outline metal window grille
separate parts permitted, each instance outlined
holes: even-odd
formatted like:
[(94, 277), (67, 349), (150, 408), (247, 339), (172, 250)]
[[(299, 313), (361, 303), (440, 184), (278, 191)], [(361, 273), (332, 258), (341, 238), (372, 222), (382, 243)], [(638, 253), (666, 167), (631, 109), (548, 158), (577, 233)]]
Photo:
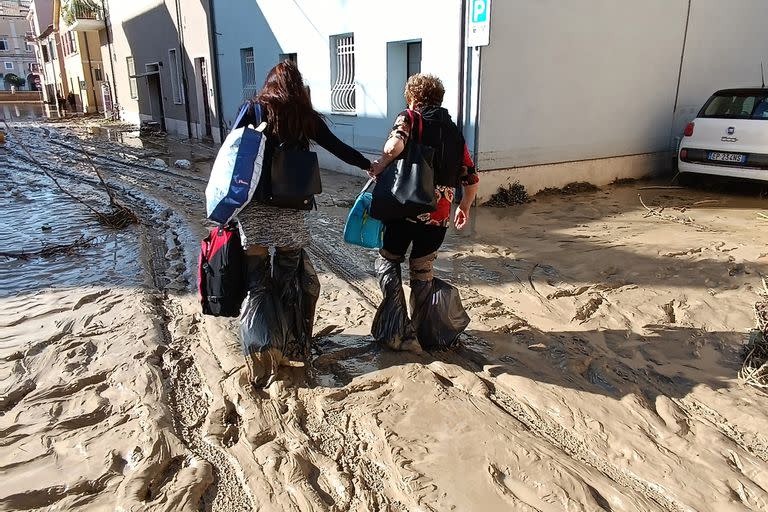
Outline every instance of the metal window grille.
[(129, 82), (130, 96), (133, 100), (138, 98), (138, 93), (137, 80), (135, 77), (135, 62), (133, 57), (127, 57), (126, 59), (129, 77)]
[(257, 93), (259, 88), (256, 77), (254, 52), (254, 48), (243, 48), (241, 52), (242, 82), (243, 88), (243, 99), (250, 99)]
[(183, 100), (184, 96), (182, 88), (182, 82), (180, 70), (180, 66), (178, 60), (178, 54), (176, 49), (171, 49), (169, 52), (169, 59), (171, 78), (173, 100), (175, 104), (183, 104)]
[(331, 108), (333, 112), (350, 113), (356, 113), (355, 53), (354, 35), (348, 34), (349, 35), (332, 36), (332, 49), (334, 57), (332, 65)]

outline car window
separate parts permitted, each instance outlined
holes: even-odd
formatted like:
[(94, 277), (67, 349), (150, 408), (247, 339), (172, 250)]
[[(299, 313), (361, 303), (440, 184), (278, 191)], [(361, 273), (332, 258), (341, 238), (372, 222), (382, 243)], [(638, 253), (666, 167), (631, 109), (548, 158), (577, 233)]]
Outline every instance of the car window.
[(752, 115), (752, 119), (768, 119), (768, 97), (761, 99), (758, 103)]
[(745, 93), (735, 94), (723, 93), (714, 95), (707, 103), (702, 110), (699, 117), (712, 118), (768, 119), (768, 96), (761, 94), (751, 94)]

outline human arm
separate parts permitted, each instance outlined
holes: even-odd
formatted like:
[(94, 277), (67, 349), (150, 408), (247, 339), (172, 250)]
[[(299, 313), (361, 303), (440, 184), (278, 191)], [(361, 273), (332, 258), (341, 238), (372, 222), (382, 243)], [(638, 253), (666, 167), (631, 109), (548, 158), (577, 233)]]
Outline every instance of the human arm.
[(474, 202), (479, 186), (479, 177), (466, 145), (465, 143), (464, 150), (463, 167), (465, 170), (461, 178), (461, 182), (463, 190), (463, 197), (455, 212), (454, 223), (456, 229), (460, 230), (467, 226), (470, 215), (470, 211), (471, 207)]
[(396, 159), (404, 150), (411, 131), (411, 121), (406, 112), (399, 114), (391, 131), (382, 151), (382, 155), (374, 161), (373, 165), (369, 173), (370, 177), (375, 177), (386, 169), (388, 165)]
[(334, 135), (324, 121), (319, 121), (317, 132), (314, 138), (315, 142), (338, 158), (346, 163), (357, 167), (364, 170), (369, 170), (371, 167), (371, 162), (358, 151), (344, 143)]

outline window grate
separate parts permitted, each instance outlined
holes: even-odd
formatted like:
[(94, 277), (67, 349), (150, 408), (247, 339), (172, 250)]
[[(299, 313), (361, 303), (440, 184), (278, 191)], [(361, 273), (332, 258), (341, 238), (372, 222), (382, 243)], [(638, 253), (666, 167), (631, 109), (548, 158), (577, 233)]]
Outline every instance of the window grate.
[(176, 49), (169, 49), (169, 59), (171, 78), (172, 92), (174, 104), (184, 104), (184, 91), (183, 91), (180, 65), (178, 59), (178, 54)]
[(259, 87), (256, 78), (254, 48), (243, 48), (241, 52), (242, 82), (243, 89), (242, 98), (244, 100), (252, 98), (258, 91)]
[(356, 107), (355, 54), (355, 50), (354, 35), (350, 35), (332, 36), (332, 45), (334, 57), (332, 67), (331, 108), (333, 112), (348, 113), (356, 113)]
[(129, 77), (129, 90), (131, 99), (138, 99), (138, 91), (137, 80), (135, 77), (135, 62), (133, 57), (127, 57), (126, 60)]

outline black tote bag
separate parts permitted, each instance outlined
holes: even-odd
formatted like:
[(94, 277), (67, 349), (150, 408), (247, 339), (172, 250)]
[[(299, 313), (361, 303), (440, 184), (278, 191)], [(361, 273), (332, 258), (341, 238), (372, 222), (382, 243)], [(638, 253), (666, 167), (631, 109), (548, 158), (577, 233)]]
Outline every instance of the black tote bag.
[(315, 152), (298, 148), (282, 146), (276, 147), (271, 160), (271, 188), (268, 203), (276, 207), (303, 210), (311, 210), (315, 205), (314, 195), (322, 193), (322, 187), (318, 159)]
[[(413, 217), (436, 210), (435, 184), (433, 163), (434, 149), (421, 143), (422, 139), (423, 123), (419, 112), (408, 109), (408, 114), (411, 120), (412, 133), (404, 151), (404, 157), (391, 163), (378, 178), (372, 194), (371, 217), (383, 221)], [(413, 133), (417, 127), (414, 119), (418, 117), (418, 138)]]

